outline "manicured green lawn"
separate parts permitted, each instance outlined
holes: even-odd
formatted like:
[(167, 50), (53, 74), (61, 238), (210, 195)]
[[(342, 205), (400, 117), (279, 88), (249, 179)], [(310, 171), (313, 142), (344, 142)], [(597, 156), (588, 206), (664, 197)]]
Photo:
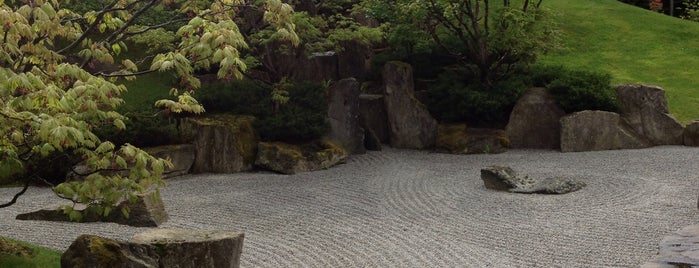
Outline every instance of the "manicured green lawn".
[(652, 12), (613, 0), (557, 0), (546, 1), (542, 4), (556, 12), (562, 35), (563, 49), (554, 52), (542, 58), (542, 62), (567, 66), (609, 71), (614, 76), (614, 83), (639, 83), (657, 85), (665, 89), (671, 112), (681, 121), (686, 123), (694, 119), (699, 119), (699, 23), (687, 21)]
[[(19, 267), (26, 268), (41, 268), (60, 267), (61, 252), (31, 245), (27, 243), (22, 242), (2, 237), (0, 237), (0, 267), (7, 268)], [(25, 252), (21, 257), (14, 254), (3, 253), (3, 251), (21, 252)], [(33, 253), (27, 255), (22, 246), (30, 248)]]

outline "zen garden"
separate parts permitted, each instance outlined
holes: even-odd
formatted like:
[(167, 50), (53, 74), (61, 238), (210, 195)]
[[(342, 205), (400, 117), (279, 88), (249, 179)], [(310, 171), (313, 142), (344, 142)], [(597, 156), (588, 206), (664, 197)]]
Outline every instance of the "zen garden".
[(699, 267), (699, 23), (699, 0), (67, 0), (0, 0), (0, 267)]

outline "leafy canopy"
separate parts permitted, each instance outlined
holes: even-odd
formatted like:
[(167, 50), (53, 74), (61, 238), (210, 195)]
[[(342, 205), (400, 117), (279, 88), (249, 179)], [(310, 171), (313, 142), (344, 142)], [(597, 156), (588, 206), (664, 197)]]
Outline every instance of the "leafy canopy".
[[(99, 139), (92, 131), (107, 124), (123, 129), (125, 117), (115, 110), (123, 101), (120, 97), (126, 90), (120, 79), (135, 79), (138, 75), (156, 71), (176, 74), (180, 79), (171, 91), (177, 99), (157, 101), (156, 105), (177, 112), (201, 113), (205, 110), (190, 94), (201, 85), (193, 73), (214, 68), (220, 79), (240, 78), (247, 67), (240, 54), (249, 46), (234, 20), (241, 8), (253, 8), (264, 12), (264, 30), (274, 31), (276, 40), (297, 45), (299, 41), (293, 21), (293, 8), (279, 0), (254, 1), (240, 0), (105, 0), (91, 1), (91, 7), (79, 12), (72, 8), (83, 4), (56, 0), (0, 0), (0, 141), (0, 176), (14, 176), (18, 173), (27, 174), (23, 190), (9, 202), (0, 206), (9, 206), (25, 191), (32, 179), (38, 179), (36, 170), (29, 170), (28, 162), (57, 153), (72, 153), (79, 156), (90, 169), (82, 173), (84, 179), (65, 182), (54, 187), (55, 194), (73, 203), (61, 209), (77, 221), (82, 215), (75, 208), (80, 204), (107, 216), (120, 201), (133, 199), (136, 194), (163, 186), (161, 175), (171, 164), (168, 160), (155, 158), (137, 147), (127, 144), (117, 148), (113, 143)], [(140, 55), (128, 52), (129, 46), (146, 43), (158, 55)], [(168, 16), (151, 16), (147, 14), (168, 14)], [(178, 24), (177, 31), (168, 30)]]

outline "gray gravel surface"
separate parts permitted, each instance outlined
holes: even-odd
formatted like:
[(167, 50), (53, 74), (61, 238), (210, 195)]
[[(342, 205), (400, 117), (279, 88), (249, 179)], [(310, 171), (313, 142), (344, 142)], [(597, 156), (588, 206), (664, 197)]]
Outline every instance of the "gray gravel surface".
[[(667, 146), (647, 149), (573, 153), (515, 150), (495, 155), (450, 155), (419, 151), (389, 149), (351, 157), (347, 163), (328, 170), (294, 175), (280, 175), (263, 172), (255, 173), (189, 175), (170, 180), (162, 195), (171, 219), (160, 228), (215, 229), (235, 230), (245, 233), (242, 267), (621, 267), (636, 266), (652, 258), (662, 237), (684, 226), (698, 223), (697, 194), (699, 187), (699, 148)], [(147, 228), (137, 228), (108, 223), (64, 223), (14, 220), (15, 214), (53, 207), (60, 203), (48, 189), (31, 188), (18, 204), (0, 211), (0, 235), (32, 242), (62, 251), (79, 235), (85, 233), (126, 240)], [(521, 174), (544, 177), (565, 176), (578, 178), (588, 184), (583, 190), (563, 195), (516, 194), (485, 189), (479, 176), (481, 168), (491, 165), (508, 165)], [(0, 188), (0, 197), (9, 198), (18, 188)]]

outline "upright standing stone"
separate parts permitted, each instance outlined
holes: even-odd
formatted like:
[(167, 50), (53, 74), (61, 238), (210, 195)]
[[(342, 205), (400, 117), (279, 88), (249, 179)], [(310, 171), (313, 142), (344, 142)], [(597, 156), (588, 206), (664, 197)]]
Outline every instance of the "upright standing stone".
[(634, 131), (647, 139), (654, 145), (679, 145), (683, 144), (683, 138), (684, 128), (681, 123), (674, 118), (669, 112), (664, 90), (658, 86), (638, 85), (621, 85), (616, 87), (616, 91), (619, 99), (620, 107), (620, 114)]
[(254, 117), (223, 114), (221, 115), (211, 115), (203, 117), (190, 118), (188, 121), (194, 133), (194, 144), (196, 148), (196, 158), (191, 172), (198, 173), (232, 173), (251, 170), (255, 159), (258, 139), (257, 134), (253, 126)]
[(566, 114), (563, 110), (552, 96), (547, 92), (545, 88), (530, 88), (527, 93), (518, 100), (510, 115), (506, 130), (512, 148), (556, 149), (560, 149), (560, 119)]
[(436, 141), (437, 127), (437, 122), (429, 113), (425, 106), (416, 99), (414, 95), (414, 84), (411, 66), (407, 63), (392, 61), (385, 64), (382, 74), (385, 90), (385, 100), (390, 133), (390, 142), (392, 146), (398, 148), (421, 149), (433, 147)]
[(610, 112), (600, 111), (581, 111), (566, 116), (561, 119), (561, 151), (566, 152), (589, 151), (623, 149), (630, 149), (645, 148), (651, 145), (626, 125), (618, 114)]
[(330, 122), (330, 131), (328, 138), (352, 154), (367, 152), (364, 146), (364, 130), (360, 125), (359, 99), (360, 89), (359, 83), (353, 78), (347, 78), (339, 81), (329, 88), (328, 93), (329, 101), (327, 114)]

